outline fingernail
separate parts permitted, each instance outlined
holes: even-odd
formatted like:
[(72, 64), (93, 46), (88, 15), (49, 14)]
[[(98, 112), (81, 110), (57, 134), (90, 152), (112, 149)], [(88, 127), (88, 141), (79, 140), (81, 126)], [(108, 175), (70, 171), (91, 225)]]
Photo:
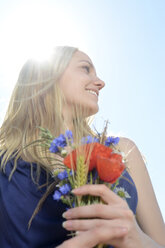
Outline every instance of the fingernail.
[(62, 224), (63, 227), (66, 228), (70, 228), (72, 226), (72, 222), (70, 221), (64, 221)]
[(63, 213), (62, 216), (64, 218), (70, 218), (71, 216), (71, 215), (70, 211), (67, 211)]
[(73, 189), (71, 192), (74, 193), (79, 193), (81, 190), (78, 188)]
[(65, 228), (67, 225), (65, 220), (62, 224), (63, 227)]
[(62, 215), (63, 218), (66, 218), (67, 214), (65, 211)]

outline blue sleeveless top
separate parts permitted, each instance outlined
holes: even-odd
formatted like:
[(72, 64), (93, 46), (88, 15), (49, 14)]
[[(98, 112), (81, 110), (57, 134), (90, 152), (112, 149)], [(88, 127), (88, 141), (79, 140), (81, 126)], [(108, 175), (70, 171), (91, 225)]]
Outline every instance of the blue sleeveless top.
[[(30, 229), (28, 231), (28, 223), (39, 201), (45, 192), (47, 188), (38, 189), (38, 185), (31, 179), (31, 167), (29, 163), (19, 159), (17, 163), (17, 168), (12, 177), (9, 183), (8, 178), (13, 167), (14, 161), (10, 160), (6, 165), (5, 173), (0, 172), (0, 247), (7, 248), (53, 248), (61, 244), (66, 239), (71, 237), (67, 235), (71, 232), (66, 231), (62, 226), (62, 222), (66, 220), (62, 218), (62, 213), (66, 211), (67, 205), (63, 204), (62, 202), (53, 200), (52, 194), (49, 195), (45, 201), (41, 209), (35, 217), (32, 222)], [(131, 197), (127, 199), (128, 205), (135, 215), (137, 204), (137, 193), (136, 188), (130, 176), (126, 170), (123, 175), (128, 179), (128, 181), (121, 178), (118, 187), (123, 187)], [(46, 173), (42, 168), (39, 183), (40, 186), (46, 182)], [(36, 174), (36, 165), (33, 163), (33, 171), (34, 179)], [(55, 179), (51, 179), (52, 183)]]

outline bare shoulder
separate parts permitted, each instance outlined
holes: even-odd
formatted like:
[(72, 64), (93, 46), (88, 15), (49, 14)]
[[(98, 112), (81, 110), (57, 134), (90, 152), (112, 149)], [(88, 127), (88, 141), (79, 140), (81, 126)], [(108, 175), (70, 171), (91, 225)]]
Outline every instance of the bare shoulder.
[(126, 137), (120, 137), (120, 140), (118, 144), (118, 148), (123, 151), (126, 152), (129, 150), (131, 149), (129, 148), (134, 148), (134, 150), (138, 150), (138, 149), (134, 141)]
[(134, 168), (137, 163), (141, 165), (138, 166), (140, 166), (144, 169), (146, 168), (145, 164), (145, 160), (143, 155), (142, 154), (134, 141), (126, 137), (120, 137), (120, 140), (117, 146), (117, 147), (120, 151), (124, 152), (127, 162), (129, 168), (130, 166), (130, 169), (136, 169)]
[(146, 164), (146, 160), (143, 154), (139, 149), (134, 141), (126, 137), (120, 137), (120, 140), (117, 147), (120, 151), (124, 153), (127, 169), (128, 167), (128, 172), (129, 172), (138, 188), (142, 181), (142, 177), (145, 180), (147, 178), (150, 180)]
[(120, 139), (119, 143), (122, 144), (129, 144), (127, 143), (131, 144), (134, 144), (134, 141), (129, 138), (125, 137), (120, 137)]

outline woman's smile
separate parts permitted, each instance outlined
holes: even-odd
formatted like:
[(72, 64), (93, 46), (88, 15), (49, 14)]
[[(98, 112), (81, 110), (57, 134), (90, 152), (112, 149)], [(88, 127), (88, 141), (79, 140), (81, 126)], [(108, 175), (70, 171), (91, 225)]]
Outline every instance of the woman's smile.
[[(67, 115), (72, 115), (71, 111), (73, 106), (80, 106), (84, 111), (85, 109), (86, 116), (83, 117), (86, 117), (92, 115), (98, 112), (99, 107), (98, 106), (98, 101), (99, 91), (104, 87), (105, 83), (97, 76), (95, 68), (90, 58), (84, 53), (80, 51), (77, 51), (72, 58), (61, 79), (59, 83), (59, 85), (64, 95), (66, 101), (65, 109), (65, 113), (69, 114)], [(88, 93), (84, 95), (84, 90)]]

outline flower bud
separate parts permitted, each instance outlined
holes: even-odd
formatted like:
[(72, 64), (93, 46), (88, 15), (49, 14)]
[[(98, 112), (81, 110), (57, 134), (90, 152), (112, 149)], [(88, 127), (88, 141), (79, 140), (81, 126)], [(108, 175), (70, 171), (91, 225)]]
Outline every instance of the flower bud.
[(64, 149), (62, 149), (61, 152), (61, 156), (64, 157), (67, 155), (67, 151)]

